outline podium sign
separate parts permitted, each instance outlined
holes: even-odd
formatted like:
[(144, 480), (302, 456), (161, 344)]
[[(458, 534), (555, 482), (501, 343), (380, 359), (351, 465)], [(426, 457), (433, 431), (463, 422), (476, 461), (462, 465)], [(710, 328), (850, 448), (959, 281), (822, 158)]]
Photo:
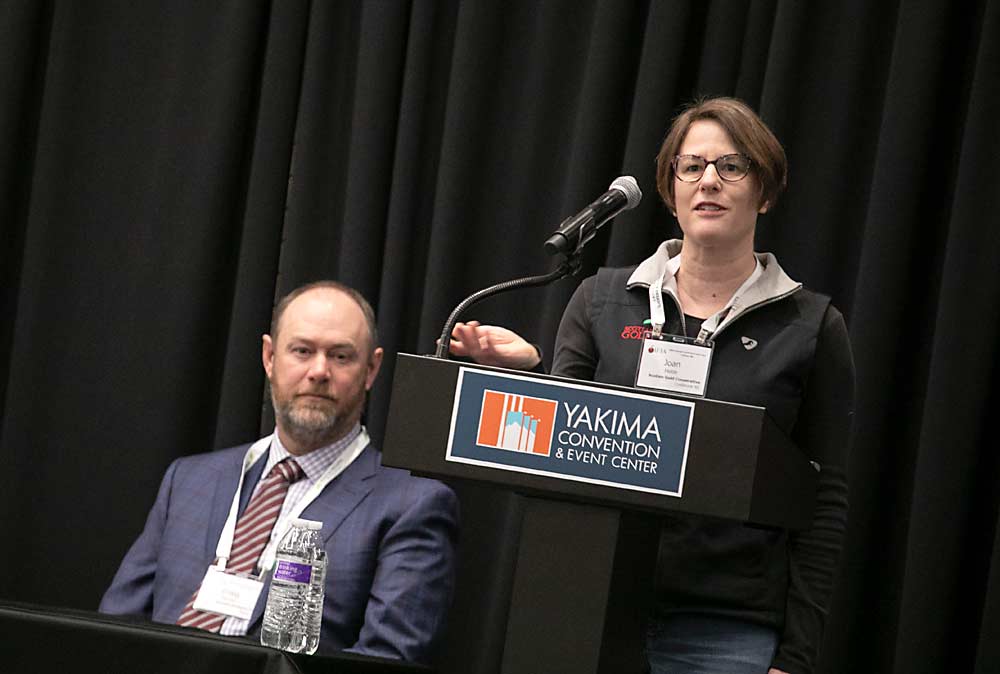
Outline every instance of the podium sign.
[(676, 395), (403, 354), (397, 358), (383, 448), (383, 463), (433, 477), (469, 479), (504, 486), (526, 494), (649, 512), (681, 512), (791, 529), (810, 527), (817, 472), (760, 407)]
[(692, 402), (666, 399), (641, 393), (602, 389), (577, 382), (571, 383), (461, 367), (458, 371), (446, 455), (448, 461), (677, 497), (682, 495), (685, 468), (695, 407)]

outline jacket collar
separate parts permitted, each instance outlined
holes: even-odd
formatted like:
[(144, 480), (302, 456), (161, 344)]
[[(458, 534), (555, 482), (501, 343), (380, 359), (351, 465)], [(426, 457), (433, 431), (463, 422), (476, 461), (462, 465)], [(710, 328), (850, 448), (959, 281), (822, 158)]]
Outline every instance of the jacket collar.
[[(377, 474), (380, 464), (380, 453), (370, 443), (362, 452), (337, 478), (327, 485), (321, 494), (303, 510), (301, 517), (324, 522), (322, 533), (323, 541), (327, 540), (372, 489), (375, 481), (371, 479)], [(215, 495), (205, 542), (205, 558), (214, 559), (216, 547), (230, 507), (242, 470), (242, 461), (248, 445), (243, 445), (233, 452), (226, 463)], [(239, 511), (240, 516), (245, 509), (256, 484), (260, 479), (267, 457), (266, 453), (254, 463), (245, 476)]]
[[(743, 296), (741, 304), (741, 312), (760, 304), (783, 297), (799, 290), (803, 285), (789, 278), (778, 263), (774, 255), (770, 253), (754, 253), (762, 267), (762, 274)], [(630, 290), (636, 287), (648, 288), (663, 274), (670, 259), (675, 257), (681, 252), (683, 241), (679, 239), (672, 239), (663, 242), (653, 255), (639, 264), (626, 283), (626, 288)], [(673, 275), (664, 281), (665, 286), (676, 288)]]

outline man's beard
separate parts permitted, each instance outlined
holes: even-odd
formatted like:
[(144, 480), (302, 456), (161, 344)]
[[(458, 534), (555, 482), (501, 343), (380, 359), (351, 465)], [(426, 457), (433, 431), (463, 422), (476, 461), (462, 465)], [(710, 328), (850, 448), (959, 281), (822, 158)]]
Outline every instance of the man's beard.
[(341, 418), (332, 402), (320, 406), (304, 405), (294, 397), (289, 398), (279, 405), (275, 400), (272, 391), (272, 404), (283, 429), (300, 443), (311, 446), (320, 446), (334, 439), (338, 431), (338, 422)]

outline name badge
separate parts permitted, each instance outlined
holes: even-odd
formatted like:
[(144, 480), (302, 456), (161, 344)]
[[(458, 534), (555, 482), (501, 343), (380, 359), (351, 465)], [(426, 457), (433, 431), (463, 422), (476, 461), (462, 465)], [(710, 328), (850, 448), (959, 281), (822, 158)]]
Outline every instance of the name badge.
[(194, 605), (194, 609), (222, 614), (249, 621), (264, 584), (260, 580), (243, 576), (237, 576), (212, 566), (208, 570), (203, 580)]
[(696, 344), (694, 339), (673, 335), (656, 336), (647, 331), (644, 337), (635, 383), (636, 387), (665, 391), (700, 397), (705, 395), (714, 344), (710, 342), (706, 344)]

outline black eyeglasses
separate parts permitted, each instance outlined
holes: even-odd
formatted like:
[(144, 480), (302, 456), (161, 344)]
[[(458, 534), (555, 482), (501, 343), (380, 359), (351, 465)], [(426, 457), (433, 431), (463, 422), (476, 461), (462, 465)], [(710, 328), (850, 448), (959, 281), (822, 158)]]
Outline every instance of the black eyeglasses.
[(708, 165), (714, 165), (720, 178), (728, 182), (734, 182), (742, 180), (748, 174), (751, 164), (751, 159), (745, 155), (739, 153), (723, 155), (714, 160), (709, 161), (699, 155), (679, 155), (674, 158), (673, 163), (675, 175), (678, 179), (684, 182), (696, 182), (701, 179)]

